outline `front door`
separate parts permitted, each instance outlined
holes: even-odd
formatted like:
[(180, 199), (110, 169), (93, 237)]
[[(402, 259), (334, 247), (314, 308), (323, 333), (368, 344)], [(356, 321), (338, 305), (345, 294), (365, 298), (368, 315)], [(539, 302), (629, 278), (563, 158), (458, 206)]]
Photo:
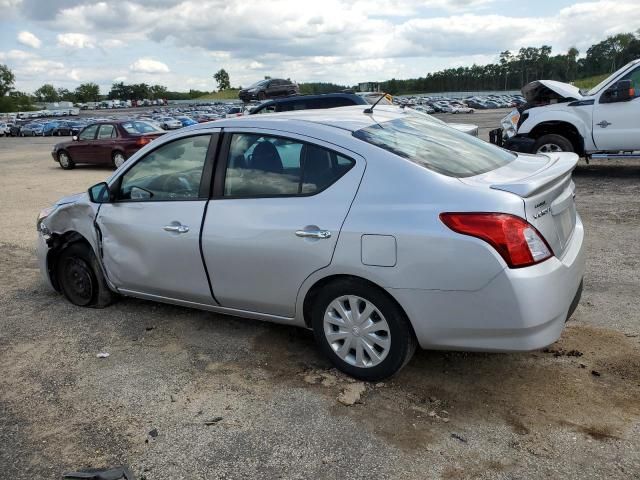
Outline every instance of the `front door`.
[(95, 138), (100, 124), (92, 124), (83, 129), (78, 136), (78, 140), (70, 143), (67, 148), (73, 161), (77, 163), (82, 163), (91, 161), (93, 153)]
[(216, 180), (216, 190), (208, 208), (202, 231), (202, 248), (216, 300), (224, 307), (288, 317), (293, 317), (298, 290), (306, 278), (314, 272), (330, 264), (341, 227), (355, 195), (365, 167), (364, 159), (352, 153), (313, 139), (295, 135), (277, 136), (250, 129), (225, 134), (218, 172), (224, 173), (224, 186)]
[(120, 290), (206, 304), (214, 304), (200, 251), (199, 235), (209, 193), (211, 163), (217, 141), (208, 133), (176, 139), (162, 145), (141, 158), (110, 185), (116, 197), (112, 203), (102, 204), (96, 220), (102, 236), (103, 264), (111, 280)]
[(605, 151), (640, 150), (640, 66), (619, 80), (631, 80), (636, 95), (632, 100), (612, 103), (600, 103), (602, 93), (594, 106), (593, 125), (593, 138), (597, 149)]
[(101, 124), (95, 141), (94, 142), (94, 163), (111, 164), (112, 162), (112, 152), (114, 148), (117, 136), (116, 128), (113, 124)]

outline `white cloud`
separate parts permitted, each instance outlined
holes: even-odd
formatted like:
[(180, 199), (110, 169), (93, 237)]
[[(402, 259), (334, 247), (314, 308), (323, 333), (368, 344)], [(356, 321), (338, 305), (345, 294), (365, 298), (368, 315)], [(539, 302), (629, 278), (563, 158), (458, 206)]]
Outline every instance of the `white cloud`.
[(40, 48), (42, 42), (39, 38), (32, 33), (27, 31), (20, 31), (17, 37), (17, 41), (22, 44), (34, 48)]
[(132, 72), (141, 73), (168, 73), (170, 70), (168, 66), (164, 63), (150, 58), (141, 58), (132, 63), (129, 68)]
[(88, 35), (80, 33), (66, 33), (62, 34), (57, 34), (57, 45), (61, 47), (76, 49), (93, 48), (95, 47), (95, 40)]
[(125, 46), (125, 44), (122, 40), (116, 39), (106, 39), (100, 43), (101, 46), (107, 48), (119, 48)]

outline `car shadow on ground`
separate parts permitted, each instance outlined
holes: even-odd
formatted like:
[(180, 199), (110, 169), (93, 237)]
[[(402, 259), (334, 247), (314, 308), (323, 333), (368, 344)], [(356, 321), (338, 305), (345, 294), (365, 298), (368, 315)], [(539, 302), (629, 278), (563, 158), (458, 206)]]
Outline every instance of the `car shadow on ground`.
[(592, 179), (619, 179), (623, 178), (636, 179), (640, 179), (640, 161), (622, 164), (614, 159), (610, 160), (598, 160), (592, 161), (588, 164), (583, 160), (580, 161), (573, 173), (574, 177), (579, 178)]

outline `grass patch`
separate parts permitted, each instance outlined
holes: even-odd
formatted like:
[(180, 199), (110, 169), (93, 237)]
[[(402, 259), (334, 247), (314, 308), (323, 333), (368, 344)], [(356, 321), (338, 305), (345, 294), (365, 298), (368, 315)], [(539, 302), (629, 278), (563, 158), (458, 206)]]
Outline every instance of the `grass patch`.
[(216, 92), (211, 93), (198, 98), (200, 100), (238, 100), (239, 89), (227, 89), (227, 90)]
[(603, 75), (598, 75), (577, 80), (574, 81), (574, 85), (579, 88), (588, 90), (592, 88), (610, 75), (611, 74), (601, 74)]

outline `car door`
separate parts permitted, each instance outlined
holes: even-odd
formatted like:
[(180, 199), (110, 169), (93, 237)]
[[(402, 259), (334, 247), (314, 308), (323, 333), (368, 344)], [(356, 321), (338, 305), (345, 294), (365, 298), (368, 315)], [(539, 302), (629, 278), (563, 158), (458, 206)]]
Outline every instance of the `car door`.
[(330, 264), (340, 229), (355, 195), (365, 167), (364, 159), (351, 152), (321, 141), (291, 134), (284, 136), (253, 129), (237, 129), (225, 135), (216, 171), (214, 196), (208, 207), (202, 231), (203, 253), (217, 301), (224, 307), (287, 317), (294, 316), (296, 295), (304, 280), (312, 273)]
[(635, 96), (631, 100), (608, 103), (601, 102), (606, 91), (601, 92), (594, 106), (593, 115), (593, 137), (596, 147), (600, 150), (609, 151), (632, 150), (640, 150), (640, 66), (618, 80), (631, 80)]
[(97, 163), (104, 164), (111, 164), (112, 160), (112, 153), (114, 149), (117, 138), (116, 127), (112, 124), (105, 123), (100, 125), (94, 144), (93, 160)]
[(178, 138), (162, 144), (139, 159), (109, 185), (114, 195), (114, 201), (101, 205), (96, 221), (102, 237), (103, 263), (109, 278), (121, 291), (205, 304), (215, 304), (200, 251), (200, 228), (208, 200), (212, 166), (218, 133), (194, 134)]
[(92, 124), (83, 129), (78, 135), (78, 140), (70, 143), (67, 148), (72, 159), (77, 163), (83, 163), (88, 162), (92, 159), (93, 149), (93, 144), (100, 124)]

